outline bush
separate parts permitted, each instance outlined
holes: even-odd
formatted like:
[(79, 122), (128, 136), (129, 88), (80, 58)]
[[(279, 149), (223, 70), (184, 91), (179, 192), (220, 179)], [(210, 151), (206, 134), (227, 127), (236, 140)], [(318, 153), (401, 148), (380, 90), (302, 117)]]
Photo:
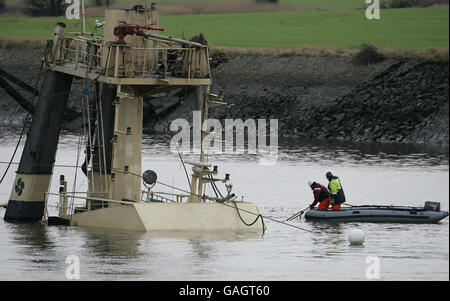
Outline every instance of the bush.
[(108, 6), (113, 3), (113, 0), (94, 0), (94, 5), (97, 6)]
[(0, 12), (2, 12), (6, 11), (6, 9), (5, 0), (0, 0)]
[(355, 63), (363, 65), (369, 65), (378, 63), (386, 59), (385, 55), (379, 52), (378, 48), (374, 45), (369, 43), (370, 44), (363, 44), (360, 48), (360, 52), (356, 53), (352, 60)]
[(65, 4), (65, 0), (24, 0), (25, 8), (24, 10), (26, 14), (33, 16), (60, 16), (65, 14), (65, 11), (69, 4)]
[(268, 3), (272, 3), (274, 4), (280, 2), (277, 0), (255, 0), (256, 3), (261, 3), (263, 4)]
[(381, 8), (397, 8), (418, 7), (424, 7), (439, 4), (448, 4), (450, 0), (381, 0)]

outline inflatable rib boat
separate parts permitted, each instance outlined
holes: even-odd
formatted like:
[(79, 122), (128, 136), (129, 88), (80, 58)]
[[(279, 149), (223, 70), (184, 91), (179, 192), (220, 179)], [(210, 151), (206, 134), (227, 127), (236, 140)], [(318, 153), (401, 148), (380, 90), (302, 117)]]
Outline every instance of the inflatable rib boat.
[(335, 211), (331, 210), (323, 210), (311, 209), (305, 213), (305, 218), (307, 221), (328, 222), (368, 222), (391, 223), (435, 223), (443, 219), (448, 216), (448, 211), (440, 211), (440, 203), (434, 202), (425, 202), (425, 207), (419, 207), (386, 206), (374, 205), (353, 206)]

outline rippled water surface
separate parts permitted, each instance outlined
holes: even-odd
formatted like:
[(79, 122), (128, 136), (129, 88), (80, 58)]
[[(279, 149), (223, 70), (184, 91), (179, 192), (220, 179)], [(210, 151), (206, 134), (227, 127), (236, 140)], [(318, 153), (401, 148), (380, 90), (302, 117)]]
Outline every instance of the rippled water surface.
[[(66, 259), (70, 254), (80, 257), (80, 280), (366, 280), (366, 272), (370, 266), (367, 256), (378, 256), (381, 280), (449, 280), (449, 228), (448, 217), (436, 225), (352, 223), (340, 224), (313, 223), (298, 219), (291, 224), (313, 231), (309, 233), (271, 220), (283, 221), (312, 202), (312, 194), (307, 184), (309, 178), (326, 184), (325, 174), (329, 169), (341, 178), (349, 204), (386, 204), (420, 206), (427, 200), (439, 201), (443, 210), (449, 210), (449, 163), (448, 148), (407, 145), (333, 143), (299, 140), (280, 141), (278, 161), (272, 165), (260, 165), (257, 155), (237, 154), (209, 156), (209, 162), (218, 164), (220, 174), (230, 173), (234, 192), (245, 200), (256, 203), (265, 217), (268, 228), (265, 234), (172, 232), (142, 233), (73, 227), (49, 227), (38, 224), (11, 224), (0, 220), (0, 280), (65, 280)], [(168, 149), (170, 137), (165, 135), (145, 135), (143, 144), (143, 169), (155, 169), (161, 182), (187, 189), (186, 176), (177, 154)], [(87, 180), (79, 170), (74, 184), (77, 156), (78, 134), (63, 133), (59, 145), (51, 191), (57, 193), (60, 173), (65, 175), (71, 189), (75, 186), (77, 192), (87, 188)], [(0, 134), (0, 173), (4, 172), (18, 139), (17, 131), (3, 128)], [(17, 164), (13, 164), (0, 186), (0, 204), (8, 201)], [(355, 228), (363, 229), (367, 237), (363, 246), (350, 246), (347, 239), (348, 232)], [(19, 162), (23, 142), (21, 143), (13, 163)], [(158, 190), (177, 192), (161, 185)], [(185, 155), (184, 159), (197, 159), (195, 155)], [(4, 215), (4, 209), (0, 209), (0, 217)]]

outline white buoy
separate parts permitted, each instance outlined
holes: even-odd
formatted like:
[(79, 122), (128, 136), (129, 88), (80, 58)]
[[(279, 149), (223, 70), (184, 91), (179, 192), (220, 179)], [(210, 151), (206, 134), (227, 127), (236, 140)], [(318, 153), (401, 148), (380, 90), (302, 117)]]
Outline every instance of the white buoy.
[(362, 230), (358, 229), (354, 229), (349, 233), (348, 238), (348, 239), (351, 245), (362, 245), (365, 239), (365, 234)]

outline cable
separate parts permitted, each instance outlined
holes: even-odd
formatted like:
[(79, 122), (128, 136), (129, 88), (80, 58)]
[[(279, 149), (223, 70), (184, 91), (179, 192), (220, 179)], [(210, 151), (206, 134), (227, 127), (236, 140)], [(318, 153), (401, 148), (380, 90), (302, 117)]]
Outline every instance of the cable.
[[(79, 160), (80, 158), (81, 144), (82, 130), (80, 129), (79, 137), (78, 141), (77, 150), (77, 162), (75, 167), (75, 171), (73, 187), (73, 190), (75, 193), (76, 189), (76, 185)], [(75, 199), (73, 194), (72, 197), (71, 202), (69, 208), (69, 212), (73, 212), (75, 204)], [(70, 222), (72, 219), (72, 215), (74, 214), (70, 214)]]
[[(237, 211), (238, 215), (240, 219), (245, 225), (249, 227), (256, 223), (260, 217), (261, 219), (263, 231), (263, 235), (265, 233), (265, 229), (263, 217), (260, 213), (252, 223), (248, 223), (244, 220), (240, 214), (240, 210), (237, 205), (235, 201), (232, 201), (233, 205), (234, 204)], [(211, 181), (210, 183), (213, 190), (217, 198), (219, 194), (223, 200), (224, 198), (214, 181)], [(208, 173), (208, 177), (211, 179), (213, 179), (212, 175)]]
[[(312, 233), (313, 233), (313, 231), (306, 229), (281, 221), (259, 214), (243, 209), (238, 209), (241, 211), (254, 215), (261, 215), (261, 217), (278, 223), (305, 231)], [(172, 186), (158, 181), (155, 182), (157, 183), (164, 186), (178, 190), (182, 192), (187, 193), (198, 197), (202, 197), (191, 192), (175, 187)], [(232, 206), (228, 205), (224, 203), (218, 203), (228, 207), (235, 208)]]
[(15, 135), (17, 134), (15, 133), (14, 133), (10, 135), (0, 142), (0, 144), (2, 144), (8, 140)]
[[(224, 197), (218, 188), (215, 182), (213, 180), (211, 183), (215, 191), (217, 190), (217, 192), (220, 196), (221, 198), (225, 198)], [(212, 177), (212, 175), (208, 175), (210, 176), (211, 179)]]
[[(189, 186), (190, 187), (191, 187), (191, 183), (189, 177), (186, 167), (184, 163), (184, 161), (179, 150), (177, 143), (175, 143), (175, 144), (177, 151), (179, 157), (183, 166), (187, 179)], [(159, 97), (161, 105), (162, 106), (165, 118), (169, 130), (170, 130), (170, 126), (166, 112), (166, 110), (163, 102), (161, 96), (161, 94), (159, 94)]]
[(263, 217), (261, 214), (258, 215), (255, 220), (251, 223), (246, 223), (243, 218), (242, 218), (240, 214), (240, 210), (237, 205), (235, 201), (232, 201), (233, 205), (234, 204), (237, 211), (238, 215), (240, 219), (246, 226), (250, 227), (257, 222), (259, 218), (261, 218), (263, 233), (264, 235), (265, 231), (265, 227)]
[[(313, 231), (306, 229), (281, 221), (259, 214), (243, 209), (239, 209), (240, 211), (248, 213), (256, 216), (261, 215), (261, 218), (263, 218), (288, 226), (301, 230), (313, 233)], [(194, 196), (199, 197), (201, 200), (203, 197), (194, 193), (185, 190), (159, 181), (154, 182), (169, 188), (177, 190), (188, 194)], [(235, 209), (235, 207), (224, 203), (218, 202), (220, 204)], [(142, 176), (131, 172), (128, 172), (129, 174), (142, 178)]]
[[(0, 184), (2, 183), (11, 165), (19, 146), (26, 129), (28, 122), (29, 117), (31, 113), (30, 114), (30, 110), (28, 110), (23, 125), (18, 141), (16, 145), (12, 156), (5, 171), (2, 176), (0, 180)], [(38, 83), (39, 85), (40, 77), (41, 77), (44, 63), (44, 58), (42, 58), (41, 61), (40, 70), (36, 79), (33, 96), (32, 99), (31, 106), (34, 106), (34, 103), (36, 98), (37, 92), (36, 94)]]
[[(45, 167), (52, 166), (56, 167), (71, 168), (78, 168), (83, 166), (81, 165), (79, 166), (78, 164), (76, 165), (57, 164), (48, 164), (34, 163), (29, 164), (32, 166), (47, 166)], [(10, 164), (10, 162), (8, 161), (0, 161), (0, 164)], [(20, 162), (11, 162), (11, 164), (16, 165), (20, 164)]]

